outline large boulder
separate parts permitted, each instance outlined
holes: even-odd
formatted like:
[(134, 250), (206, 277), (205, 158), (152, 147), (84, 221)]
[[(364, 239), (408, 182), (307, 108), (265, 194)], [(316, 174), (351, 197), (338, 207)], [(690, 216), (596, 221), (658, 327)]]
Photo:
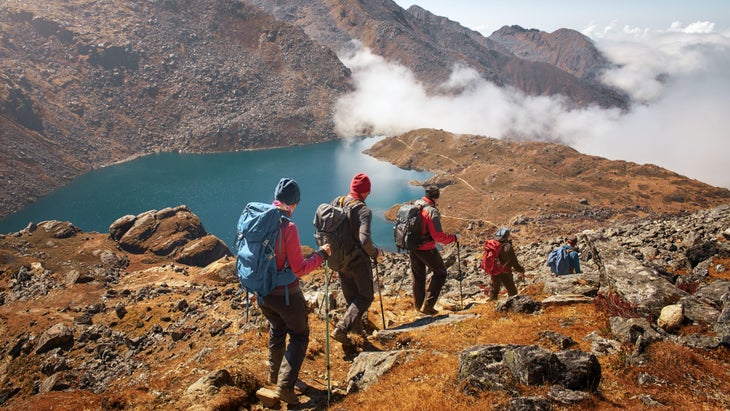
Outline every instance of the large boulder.
[(668, 305), (677, 303), (681, 299), (689, 294), (678, 288), (655, 270), (643, 264), (634, 254), (630, 253), (628, 249), (617, 242), (599, 238), (594, 244), (600, 256), (604, 269), (601, 278), (601, 286), (600, 293), (616, 293), (625, 301), (635, 308), (644, 316), (656, 318), (660, 315), (662, 308)]
[(597, 390), (601, 380), (601, 367), (595, 355), (578, 350), (563, 350), (554, 353), (538, 346), (508, 345), (491, 344), (468, 348), (460, 353), (458, 379), (464, 383), (463, 388), (468, 393), (477, 395), (483, 390), (504, 391), (514, 395), (518, 392), (517, 383), (532, 385), (557, 384), (571, 390)]
[(207, 233), (198, 217), (190, 209), (182, 205), (177, 207), (158, 210), (151, 210), (135, 216), (124, 216), (114, 222), (110, 227), (110, 237), (118, 241), (120, 247), (127, 252), (138, 254), (149, 253), (162, 257), (169, 257), (180, 263), (203, 267), (223, 257), (232, 255), (227, 246), (218, 238)]

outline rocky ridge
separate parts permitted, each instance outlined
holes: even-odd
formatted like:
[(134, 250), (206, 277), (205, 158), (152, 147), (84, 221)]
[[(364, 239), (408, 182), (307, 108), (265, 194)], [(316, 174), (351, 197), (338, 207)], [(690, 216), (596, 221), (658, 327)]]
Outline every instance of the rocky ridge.
[[(482, 253), (474, 246), (446, 247), (444, 251), (450, 273), (439, 304), (441, 315), (420, 318), (407, 308), (410, 282), (406, 255), (390, 253), (379, 267), (380, 292), (388, 307), (382, 315), (388, 329), (383, 329), (376, 300), (364, 328), (372, 334), (352, 351), (333, 349), (333, 409), (351, 409), (350, 397), (366, 408), (367, 398), (388, 397), (388, 391), (377, 382), (408, 367), (419, 367), (418, 375), (447, 383), (452, 401), (477, 401), (479, 410), (489, 406), (476, 397), (512, 408), (527, 404), (570, 409), (633, 407), (652, 402), (683, 409), (728, 408), (728, 376), (713, 371), (728, 367), (730, 274), (730, 205), (659, 220), (643, 219), (627, 224), (579, 232), (584, 274), (554, 277), (544, 264), (546, 254), (561, 238), (525, 244), (516, 239), (518, 257), (528, 270), (517, 297), (486, 303), (484, 275), (476, 269)], [(3, 380), (0, 401), (8, 409), (34, 408), (77, 409), (80, 403), (92, 408), (137, 409), (152, 408), (231, 409), (268, 407), (265, 396), (257, 400), (254, 393), (264, 386), (265, 324), (254, 308), (249, 313), (234, 276), (234, 260), (211, 247), (194, 247), (208, 237), (193, 214), (184, 206), (119, 218), (110, 227), (110, 233), (83, 233), (68, 222), (42, 222), (0, 238), (0, 319)], [(325, 409), (324, 373), (323, 302), (325, 288), (320, 271), (304, 281), (313, 333), (303, 376), (304, 409)], [(663, 346), (678, 354), (687, 350), (704, 364), (704, 382), (681, 379), (669, 382), (664, 372), (651, 367)], [(435, 373), (417, 359), (431, 356), (417, 342), (448, 328), (461, 347), (441, 347), (439, 356), (454, 356), (456, 367)], [(560, 315), (560, 327), (508, 334), (506, 339), (490, 337), (491, 322), (520, 320), (550, 323), (551, 311), (579, 309), (584, 315)], [(579, 326), (598, 304), (615, 304), (602, 320), (585, 327)], [(685, 396), (669, 396), (651, 388), (658, 385), (695, 392), (690, 402)], [(641, 377), (628, 385), (612, 372), (612, 363)], [(180, 262), (185, 250), (199, 250), (195, 264)], [(341, 314), (342, 304), (332, 284), (334, 308), (332, 322)], [(613, 394), (617, 383), (636, 395), (631, 398)], [(378, 397), (366, 394), (377, 385)], [(538, 388), (543, 395), (523, 395)], [(693, 366), (678, 364), (689, 372)]]
[[(426, 183), (439, 185), (442, 191), (439, 205), (446, 230), (463, 232), (465, 241), (475, 244), (501, 226), (509, 226), (523, 241), (545, 241), (558, 232), (575, 232), (603, 227), (643, 217), (661, 219), (663, 215), (690, 212), (725, 204), (730, 200), (730, 190), (711, 186), (656, 166), (609, 160), (594, 156), (584, 155), (564, 145), (540, 142), (519, 142), (474, 135), (460, 135), (441, 130), (421, 129), (384, 139), (373, 145), (366, 153), (406, 169), (427, 170), (435, 175)], [(392, 220), (397, 210), (395, 206), (385, 214)]]

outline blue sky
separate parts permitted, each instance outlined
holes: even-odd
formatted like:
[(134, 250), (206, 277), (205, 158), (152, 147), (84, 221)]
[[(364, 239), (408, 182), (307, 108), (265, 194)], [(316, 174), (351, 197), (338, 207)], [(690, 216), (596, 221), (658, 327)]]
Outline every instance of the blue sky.
[(699, 21), (714, 21), (716, 30), (723, 31), (730, 29), (730, 3), (726, 0), (606, 0), (602, 1), (588, 0), (555, 0), (551, 1), (539, 0), (498, 1), (486, 0), (395, 0), (397, 4), (406, 9), (415, 4), (435, 14), (454, 20), (487, 36), (504, 25), (519, 25), (525, 28), (535, 28), (547, 32), (551, 32), (559, 28), (569, 28), (580, 31), (595, 25), (602, 27), (613, 25), (636, 27), (660, 30), (669, 28), (672, 23), (678, 22), (683, 26)]

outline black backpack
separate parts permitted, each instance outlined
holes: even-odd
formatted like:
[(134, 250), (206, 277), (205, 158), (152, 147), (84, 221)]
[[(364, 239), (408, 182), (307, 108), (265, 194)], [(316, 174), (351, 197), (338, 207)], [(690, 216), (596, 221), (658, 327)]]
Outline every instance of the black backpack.
[(364, 203), (358, 200), (345, 205), (345, 196), (337, 198), (332, 204), (323, 203), (319, 205), (316, 211), (313, 223), (315, 227), (315, 239), (318, 246), (330, 243), (331, 253), (327, 260), (328, 266), (336, 271), (347, 270), (350, 263), (363, 253), (359, 240), (353, 230), (351, 222), (351, 214)]
[(422, 235), (423, 218), (421, 214), (424, 205), (417, 203), (413, 204), (405, 204), (400, 207), (397, 214), (394, 229), (394, 242), (399, 250), (415, 250), (432, 237)]

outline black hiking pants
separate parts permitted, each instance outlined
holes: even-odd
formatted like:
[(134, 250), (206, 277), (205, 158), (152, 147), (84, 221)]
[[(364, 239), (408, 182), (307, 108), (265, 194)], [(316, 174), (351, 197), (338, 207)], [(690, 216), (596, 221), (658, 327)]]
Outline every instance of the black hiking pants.
[[(277, 380), (277, 385), (289, 389), (293, 389), (305, 358), (309, 340), (310, 329), (308, 323), (308, 315), (305, 298), (298, 285), (289, 289), (289, 305), (286, 301), (285, 289), (276, 289), (270, 294), (259, 300), (259, 306), (263, 314), (270, 323), (269, 338), (269, 377), (272, 382)], [(289, 343), (286, 347), (286, 339), (289, 334)]]
[[(433, 308), (446, 281), (447, 275), (447, 271), (442, 256), (437, 248), (426, 250), (410, 250), (409, 255), (412, 272), (413, 286), (413, 299), (416, 311), (425, 306)], [(427, 284), (426, 277), (427, 267), (431, 269), (433, 273)]]

